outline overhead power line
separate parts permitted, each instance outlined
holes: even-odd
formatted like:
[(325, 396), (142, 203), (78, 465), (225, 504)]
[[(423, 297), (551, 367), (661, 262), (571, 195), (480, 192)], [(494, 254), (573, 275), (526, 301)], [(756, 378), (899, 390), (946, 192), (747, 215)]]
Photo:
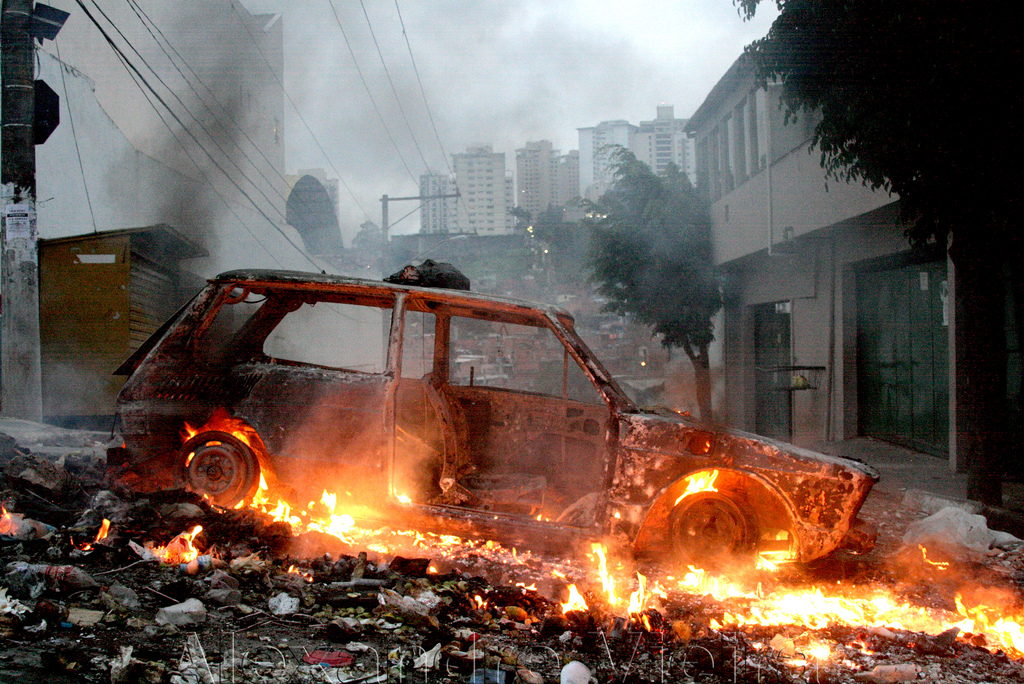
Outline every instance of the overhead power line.
[(333, 0), (329, 4), (345, 43), (352, 58), (355, 69), (376, 113), (378, 118), (398, 156), (410, 178), (418, 188), (419, 183), (399, 147), (368, 85), (360, 67), (353, 48), (335, 7)]
[(420, 147), (404, 107), (402, 103), (402, 99), (398, 92), (384, 58), (370, 19), (363, 0), (359, 0), (374, 45), (392, 92), (398, 105), (399, 110), (408, 130), (414, 146), (425, 168), (425, 172), (429, 173), (430, 167)]
[(395, 0), (395, 5), (403, 35), (407, 48), (412, 66), (424, 103), (425, 108), (437, 143), (441, 151), (443, 159), (450, 174), (454, 177), (454, 171), (450, 163), (448, 154), (441, 140), (416, 63), (408, 36), (397, 0)]
[[(223, 147), (218, 139), (188, 107), (174, 89), (168, 85), (160, 74), (149, 63), (145, 57), (97, 3), (93, 0), (93, 3), (101, 14), (153, 75), (156, 80), (166, 89), (186, 114), (193, 120), (212, 142), (216, 149), (235, 169), (242, 178), (249, 183), (279, 215), (283, 223), (286, 217), (259, 184), (255, 183), (242, 169), (232, 156)], [(253, 161), (242, 150), (242, 153), (253, 167), (260, 171)], [(213, 156), (204, 146), (203, 151), (213, 160)], [(197, 138), (188, 131), (198, 145), (203, 145)], [(264, 176), (270, 186), (276, 189), (276, 185)], [(279, 189), (277, 194), (284, 200), (285, 198)], [(218, 165), (222, 172), (228, 175), (226, 171)], [(184, 124), (179, 122), (184, 129)]]
[[(274, 227), (291, 246), (318, 270), (322, 269), (302, 248), (295, 244), (276, 222), (268, 216), (265, 212), (234, 179), (230, 176), (167, 103), (156, 91), (138, 69), (117, 45), (84, 4), (82, 0), (75, 1), (125, 66), (146, 98), (173, 136), (199, 170), (209, 184), (209, 179), (181, 141), (153, 103), (147, 91), (153, 96), (181, 128), (207, 156), (211, 162), (236, 188), (239, 192), (270, 225)], [(219, 197), (230, 207), (226, 199), (214, 190)], [(266, 249), (258, 239), (258, 243)], [(239, 220), (245, 228), (245, 223)]]
[[(217, 97), (215, 92), (202, 79), (175, 47), (155, 22), (141, 7), (136, 0), (129, 0), (129, 5), (153, 40), (205, 110), (221, 130), (228, 134), (228, 139), (238, 151), (282, 200), (287, 200), (282, 188), (287, 184), (287, 180), (263, 151), (262, 147), (252, 140), (245, 128), (235, 122), (227, 108)], [(260, 166), (246, 152), (226, 127), (225, 122), (233, 124), (234, 130), (242, 135), (267, 165), (276, 174), (276, 178), (269, 178)], [(221, 116), (214, 112), (200, 93), (178, 65), (175, 57), (188, 69), (192, 76), (206, 91), (220, 109)], [(174, 55), (168, 52), (168, 47)]]

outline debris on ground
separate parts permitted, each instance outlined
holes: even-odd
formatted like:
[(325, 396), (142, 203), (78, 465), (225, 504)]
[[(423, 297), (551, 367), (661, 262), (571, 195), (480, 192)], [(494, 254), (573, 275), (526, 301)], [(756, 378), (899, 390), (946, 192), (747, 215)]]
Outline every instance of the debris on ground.
[[(864, 556), (837, 554), (809, 567), (761, 570), (746, 580), (709, 574), (698, 568), (629, 567), (612, 558), (546, 558), (488, 543), (472, 543), (412, 534), (400, 543), (397, 530), (376, 530), (378, 544), (333, 538), (333, 550), (309, 556), (286, 524), (256, 509), (225, 510), (182, 490), (139, 495), (111, 488), (99, 454), (74, 460), (74, 476), (59, 456), (31, 454), (22, 447), (7, 449), (3, 499), (6, 520), (35, 521), (47, 527), (46, 535), (0, 535), (0, 681), (205, 683), (210, 682), (393, 682), (577, 684), (621, 682), (880, 683), (918, 680), (961, 683), (1021, 680), (1024, 642), (999, 634), (984, 605), (1019, 616), (1024, 554), (1020, 544), (987, 545), (966, 558), (951, 557), (905, 533), (921, 516), (890, 501), (873, 498), (861, 513), (881, 531), (878, 549)], [(619, 570), (615, 588), (597, 569)], [(42, 484), (36, 474), (45, 471), (54, 479)]]

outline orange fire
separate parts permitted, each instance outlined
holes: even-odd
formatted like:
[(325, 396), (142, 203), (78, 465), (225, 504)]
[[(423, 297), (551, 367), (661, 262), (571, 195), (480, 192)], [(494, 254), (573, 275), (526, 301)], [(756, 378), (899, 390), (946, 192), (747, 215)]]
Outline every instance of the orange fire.
[(108, 536), (111, 523), (108, 519), (104, 518), (93, 542), (87, 542), (77, 548), (83, 551), (89, 551), (93, 549), (95, 544)]
[(619, 604), (622, 600), (615, 594), (615, 585), (614, 578), (609, 574), (607, 564), (606, 549), (601, 543), (592, 543), (592, 550), (599, 560), (598, 573), (609, 605), (614, 606)]
[(692, 474), (687, 477), (688, 482), (685, 490), (674, 503), (677, 505), (686, 497), (701, 492), (716, 492), (719, 490), (714, 486), (719, 473), (717, 469), (704, 472)]
[(202, 530), (201, 525), (196, 525), (191, 531), (182, 533), (173, 538), (166, 546), (149, 549), (166, 564), (175, 564), (188, 563), (198, 558), (199, 552), (193, 544), (194, 539)]
[(569, 589), (569, 596), (567, 602), (561, 604), (563, 613), (563, 615), (571, 611), (584, 611), (588, 610), (588, 606), (585, 600), (578, 590), (575, 584), (570, 584)]
[(18, 519), (9, 512), (8, 512), (4, 506), (0, 505), (0, 511), (2, 511), (2, 517), (0, 517), (0, 535), (11, 536), (16, 536), (19, 526), (17, 523)]
[(941, 570), (945, 570), (949, 568), (949, 562), (935, 561), (928, 559), (927, 554), (927, 550), (924, 546), (919, 544), (918, 547), (921, 551), (923, 560), (930, 565), (935, 567)]
[(293, 564), (286, 570), (286, 573), (294, 575), (300, 577), (307, 582), (313, 582), (314, 580), (312, 573), (302, 570)]

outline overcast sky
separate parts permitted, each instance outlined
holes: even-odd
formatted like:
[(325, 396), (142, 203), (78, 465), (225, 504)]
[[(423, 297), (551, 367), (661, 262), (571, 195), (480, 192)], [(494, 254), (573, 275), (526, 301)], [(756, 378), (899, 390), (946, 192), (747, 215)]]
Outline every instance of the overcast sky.
[[(322, 168), (348, 186), (341, 189), (341, 222), (346, 245), (362, 220), (380, 221), (380, 197), (418, 195), (417, 179), (424, 170), (447, 171), (451, 155), (475, 143), (485, 143), (506, 154), (507, 169), (514, 172), (515, 149), (532, 140), (547, 139), (564, 152), (578, 147), (577, 128), (621, 118), (633, 123), (654, 118), (657, 104), (674, 105), (676, 117), (688, 118), (747, 44), (765, 34), (775, 14), (774, 3), (766, 3), (753, 22), (743, 22), (730, 0), (458, 0), (397, 0), (370, 0), (360, 1), (333, 0), (337, 21), (329, 0), (242, 0), (253, 13), (283, 13), (286, 87), (305, 124), (286, 100), (286, 161), (288, 173), (307, 168)], [(395, 233), (418, 231), (418, 212), (395, 225)], [(413, 202), (391, 205), (392, 222), (416, 208)], [(425, 103), (401, 28), (403, 23), (426, 97)], [(438, 131), (435, 137), (427, 106)]]

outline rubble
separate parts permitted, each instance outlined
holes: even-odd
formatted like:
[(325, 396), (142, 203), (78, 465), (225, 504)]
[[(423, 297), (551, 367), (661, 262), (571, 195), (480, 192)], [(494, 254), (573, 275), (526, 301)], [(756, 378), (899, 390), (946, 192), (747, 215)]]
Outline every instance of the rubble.
[[(113, 682), (376, 682), (423, 681), (453, 684), (472, 682), (538, 683), (673, 682), (875, 683), (917, 680), (961, 683), (1020, 679), (1022, 654), (1008, 651), (980, 628), (925, 631), (909, 627), (904, 614), (882, 624), (835, 619), (822, 608), (804, 608), (806, 624), (740, 625), (736, 617), (774, 593), (843, 585), (883, 586), (935, 611), (954, 611), (954, 581), (917, 552), (914, 571), (888, 569), (883, 556), (838, 556), (802, 572), (781, 572), (765, 580), (749, 595), (716, 599), (710, 585), (691, 591), (673, 590), (654, 596), (641, 612), (608, 602), (588, 560), (544, 558), (491, 545), (463, 545), (458, 553), (424, 536), (401, 548), (361, 547), (352, 539), (347, 552), (306, 557), (289, 555), (287, 528), (258, 512), (220, 509), (183, 491), (141, 496), (112, 490), (102, 478), (79, 478), (80, 492), (60, 501), (63, 512), (46, 507), (13, 511), (55, 527), (49, 538), (0, 539), (0, 561), (6, 571), (0, 585), (0, 682), (30, 676), (46, 681)], [(1011, 544), (992, 553), (976, 553), (962, 565), (981, 588), (1015, 587), (1024, 573), (1021, 545)], [(895, 549), (914, 516), (885, 502), (864, 507), (886, 536), (882, 549)], [(20, 478), (3, 498), (21, 504), (37, 499), (21, 490), (37, 486)], [(578, 586), (589, 607), (564, 612), (570, 584)], [(196, 553), (188, 562), (168, 561), (168, 547)], [(1020, 596), (1010, 591), (985, 600), (1007, 607)], [(107, 538), (96, 540), (103, 520), (112, 521)], [(671, 574), (651, 566), (651, 582)]]

